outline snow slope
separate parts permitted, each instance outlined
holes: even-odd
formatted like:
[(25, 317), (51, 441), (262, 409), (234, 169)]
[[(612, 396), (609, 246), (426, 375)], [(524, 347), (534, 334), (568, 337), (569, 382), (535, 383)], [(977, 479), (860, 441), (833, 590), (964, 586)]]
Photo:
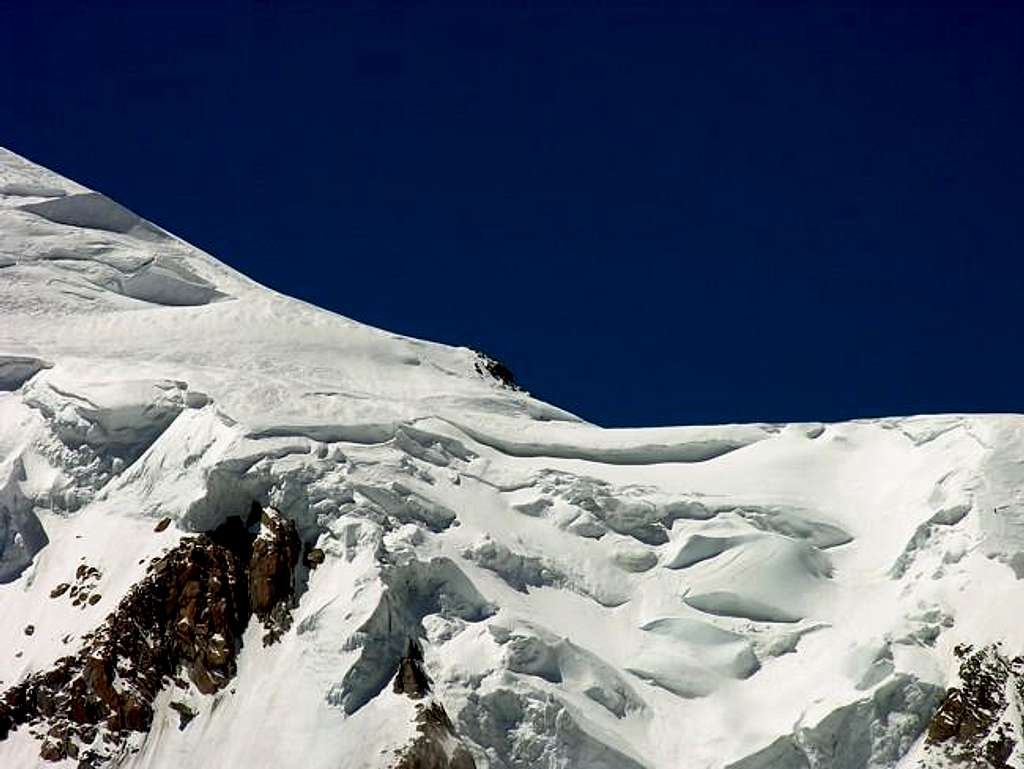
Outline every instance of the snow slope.
[[(323, 564), (298, 566), (293, 622), (279, 642), (263, 646), (255, 621), (244, 633), (235, 679), (213, 695), (169, 685), (158, 693), (152, 725), (120, 746), (109, 764), (137, 768), (253, 766), (321, 769), (394, 767), (415, 737), (417, 704), (391, 687), (409, 639), (421, 641), (431, 692), (477, 766), (498, 769), (856, 769), (947, 765), (948, 755), (922, 736), (958, 674), (957, 646), (998, 647), (1006, 659), (1024, 653), (1024, 589), (1024, 418), (1013, 415), (909, 417), (843, 423), (606, 430), (490, 378), (476, 353), (377, 330), (272, 292), (106, 198), (0, 149), (0, 693), (76, 651), (157, 558), (192, 533), (212, 530), (256, 501), (293, 521), (304, 545), (323, 552)], [(0, 766), (79, 765), (71, 757), (49, 764), (39, 756), (46, 731), (22, 726), (0, 742)], [(60, 583), (74, 583), (81, 563), (95, 569), (87, 589), (96, 602), (50, 596)], [(1015, 746), (1004, 766), (1024, 767), (1018, 704), (1010, 692), (1005, 718)], [(172, 700), (196, 713), (183, 729)]]

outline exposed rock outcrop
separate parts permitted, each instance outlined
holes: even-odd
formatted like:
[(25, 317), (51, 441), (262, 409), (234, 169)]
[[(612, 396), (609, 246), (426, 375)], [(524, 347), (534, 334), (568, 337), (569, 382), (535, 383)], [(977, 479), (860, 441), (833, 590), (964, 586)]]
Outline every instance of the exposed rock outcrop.
[(399, 669), (394, 680), (393, 691), (397, 694), (404, 694), (413, 699), (420, 699), (430, 691), (431, 682), (423, 667), (423, 654), (421, 645), (413, 638), (408, 639), (406, 652), (400, 660)]
[(267, 631), (263, 639), (265, 645), (275, 642), (291, 625), (292, 599), (295, 593), (294, 572), (301, 553), (301, 544), (294, 522), (284, 518), (275, 510), (269, 508), (260, 512), (260, 531), (253, 544), (248, 571), (248, 593), (251, 610), (262, 622)]
[[(256, 524), (232, 517), (215, 531), (187, 538), (150, 566), (145, 577), (132, 588), (76, 655), (60, 658), (50, 670), (33, 675), (0, 695), (0, 741), (19, 726), (32, 725), (34, 735), (42, 739), (40, 756), (47, 760), (79, 759), (82, 767), (101, 765), (124, 746), (130, 733), (148, 731), (153, 718), (155, 696), (182, 671), (202, 694), (211, 694), (221, 689), (235, 676), (242, 635), (253, 613), (265, 623), (271, 636), (286, 631), (294, 592), (294, 569), (301, 549), (294, 525), (272, 510), (253, 509), (261, 514), (259, 534), (252, 534)], [(184, 705), (180, 712), (182, 729), (196, 714)]]
[(472, 756), (457, 738), (453, 725), (444, 708), (437, 702), (417, 706), (416, 724), (419, 736), (404, 753), (394, 769), (476, 769), (476, 764)]
[(303, 563), (308, 569), (313, 570), (323, 563), (325, 559), (325, 554), (323, 549), (315, 547), (307, 547), (303, 557)]
[(477, 372), (482, 375), (487, 376), (495, 380), (505, 388), (518, 391), (522, 390), (510, 369), (502, 362), (482, 352), (477, 352), (477, 360), (475, 366)]
[(1024, 657), (1007, 658), (997, 647), (989, 646), (976, 650), (970, 646), (957, 646), (955, 652), (960, 661), (959, 672), (960, 685), (949, 689), (938, 710), (928, 726), (926, 748), (929, 752), (938, 751), (958, 766), (986, 769), (1009, 769), (1009, 762), (1022, 724), (1008, 720), (1011, 713), (1020, 713), (1024, 698)]
[[(472, 756), (459, 739), (450, 718), (442, 705), (436, 701), (428, 701), (417, 704), (416, 711), (417, 738), (402, 753), (394, 769), (477, 769)], [(394, 680), (393, 691), (418, 700), (430, 694), (431, 682), (423, 666), (423, 650), (417, 639), (409, 638), (407, 644), (406, 652), (400, 660), (399, 668)]]
[(169, 708), (178, 713), (179, 717), (179, 729), (184, 730), (195, 717), (196, 713), (186, 704), (181, 702), (173, 701), (169, 703)]

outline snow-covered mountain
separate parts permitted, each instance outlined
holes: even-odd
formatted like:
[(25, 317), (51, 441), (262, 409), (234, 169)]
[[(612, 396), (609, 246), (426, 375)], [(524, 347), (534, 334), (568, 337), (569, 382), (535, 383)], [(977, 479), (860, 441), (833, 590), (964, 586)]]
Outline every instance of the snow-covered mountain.
[(748, 425), (612, 430), (591, 425), (514, 387), (502, 366), (479, 354), (380, 331), (269, 291), (113, 202), (9, 152), (0, 155), (0, 767), (300, 767), (304, 769), (862, 769), (888, 767), (1024, 767), (1020, 713), (1024, 696), (1024, 418), (1010, 415), (890, 418), (837, 424)]

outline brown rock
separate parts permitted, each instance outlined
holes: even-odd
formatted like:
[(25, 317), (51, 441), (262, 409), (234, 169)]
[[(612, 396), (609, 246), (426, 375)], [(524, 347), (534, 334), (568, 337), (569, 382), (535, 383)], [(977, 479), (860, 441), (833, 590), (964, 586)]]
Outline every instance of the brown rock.
[(444, 708), (437, 702), (426, 705), (417, 705), (416, 725), (419, 735), (410, 747), (405, 750), (395, 769), (476, 769), (475, 761), (470, 753), (459, 741), (451, 721)]
[(926, 750), (942, 750), (947, 758), (959, 765), (981, 766), (986, 764), (994, 769), (1009, 769), (1007, 762), (1014, 749), (1014, 741), (1006, 732), (1008, 722), (1002, 721), (1010, 707), (1007, 691), (1013, 691), (1017, 698), (1024, 697), (1024, 657), (1008, 658), (997, 645), (976, 649), (971, 646), (958, 645), (953, 651), (960, 661), (959, 674), (960, 686), (949, 689), (927, 728)]
[(69, 583), (61, 583), (53, 589), (50, 593), (50, 598), (57, 598), (64, 594), (71, 587)]
[(248, 576), (249, 598), (252, 612), (264, 620), (274, 607), (283, 600), (290, 599), (294, 592), (294, 569), (299, 559), (300, 543), (294, 523), (285, 519), (272, 508), (262, 513), (260, 534), (253, 544)]
[(175, 701), (169, 702), (169, 707), (174, 710), (179, 714), (179, 729), (184, 730), (197, 714), (187, 704)]
[[(249, 619), (247, 566), (252, 539), (241, 527), (241, 537), (223, 539), (218, 532), (185, 539), (150, 567), (145, 578), (132, 587), (99, 629), (84, 637), (81, 650), (74, 656), (61, 657), (50, 670), (37, 673), (0, 695), (0, 739), (17, 726), (33, 723), (53, 727), (61, 724), (60, 738), (49, 736), (42, 752), (56, 760), (73, 755), (81, 745), (91, 745), (81, 759), (92, 765), (107, 765), (109, 758), (122, 748), (128, 732), (148, 730), (153, 718), (152, 702), (167, 680), (183, 671), (201, 691), (213, 692), (223, 687), (235, 673), (240, 637)], [(101, 601), (100, 593), (78, 590), (75, 601), (83, 606)], [(100, 578), (100, 571), (82, 564), (79, 579)], [(104, 747), (95, 746), (97, 728)]]
[(158, 533), (166, 530), (172, 521), (171, 517), (164, 517), (158, 522), (154, 528), (154, 531)]
[(325, 554), (323, 550), (319, 548), (311, 548), (306, 554), (304, 560), (306, 566), (311, 569), (315, 569), (319, 565), (323, 563), (325, 559)]
[(29, 623), (24, 629), (24, 634), (27, 636), (32, 636), (35, 631), (35, 626)]
[(55, 762), (60, 761), (68, 757), (64, 742), (50, 738), (46, 738), (40, 748), (40, 757), (47, 761)]
[[(49, 761), (78, 757), (80, 767), (105, 766), (125, 748), (128, 733), (148, 730), (153, 720), (153, 700), (169, 680), (183, 687), (186, 675), (202, 693), (213, 693), (225, 687), (235, 674), (242, 634), (254, 611), (268, 629), (263, 643), (273, 641), (290, 626), (294, 587), (294, 570), (302, 551), (295, 525), (273, 510), (264, 511), (256, 504), (251, 525), (260, 524), (261, 534), (255, 542), (248, 523), (233, 517), (215, 531), (182, 540), (159, 558), (153, 558), (144, 578), (135, 584), (96, 630), (83, 636), (79, 653), (58, 659), (49, 670), (35, 674), (0, 695), (0, 741), (22, 724), (49, 730), (41, 751)], [(70, 591), (76, 606), (96, 605), (102, 598), (94, 588), (102, 573), (82, 562), (76, 571), (76, 586), (58, 585), (54, 598)], [(173, 707), (180, 713), (182, 729), (192, 717), (187, 706)], [(421, 686), (415, 668), (405, 677)], [(24, 629), (31, 636), (35, 627)]]
[(421, 645), (414, 639), (410, 638), (407, 642), (406, 652), (399, 662), (399, 668), (393, 684), (393, 691), (397, 694), (403, 694), (414, 699), (419, 699), (429, 692), (431, 682), (422, 666), (423, 654)]

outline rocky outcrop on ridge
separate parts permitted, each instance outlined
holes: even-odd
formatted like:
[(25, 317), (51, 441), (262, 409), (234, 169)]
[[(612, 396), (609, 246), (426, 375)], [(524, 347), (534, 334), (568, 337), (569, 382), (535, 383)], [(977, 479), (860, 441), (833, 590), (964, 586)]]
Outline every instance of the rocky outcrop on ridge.
[(502, 362), (482, 352), (477, 352), (477, 360), (475, 364), (476, 371), (480, 374), (496, 380), (501, 386), (514, 391), (521, 391), (522, 389), (516, 380), (511, 370)]

